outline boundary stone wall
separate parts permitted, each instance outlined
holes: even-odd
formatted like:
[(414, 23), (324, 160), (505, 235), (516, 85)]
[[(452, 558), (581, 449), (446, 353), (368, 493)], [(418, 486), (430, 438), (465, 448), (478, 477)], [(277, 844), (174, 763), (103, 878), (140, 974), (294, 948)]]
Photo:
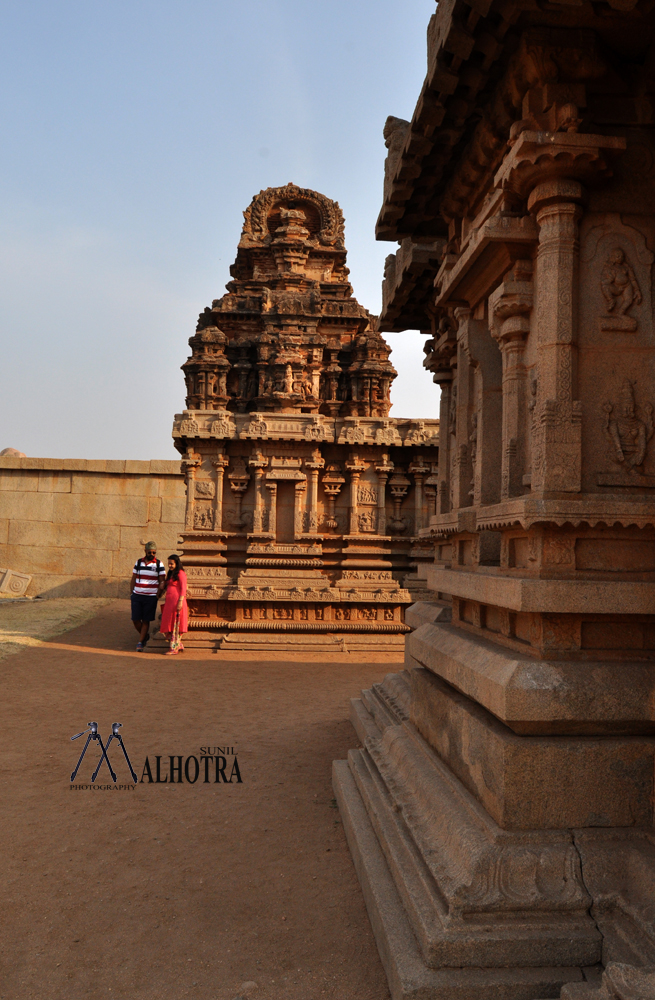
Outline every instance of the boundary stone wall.
[(0, 565), (34, 576), (27, 595), (47, 597), (128, 597), (132, 565), (143, 550), (142, 542), (151, 538), (156, 541), (161, 561), (178, 549), (178, 538), (184, 523), (186, 488), (179, 461), (148, 461), (20, 458), (0, 458)]

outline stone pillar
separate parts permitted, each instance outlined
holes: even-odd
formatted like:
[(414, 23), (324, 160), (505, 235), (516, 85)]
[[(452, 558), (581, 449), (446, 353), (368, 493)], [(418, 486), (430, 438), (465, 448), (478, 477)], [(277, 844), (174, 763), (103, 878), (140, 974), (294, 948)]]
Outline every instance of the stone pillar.
[(414, 534), (418, 535), (423, 527), (424, 510), (423, 509), (423, 486), (424, 478), (429, 474), (430, 470), (421, 457), (417, 457), (409, 467), (409, 472), (414, 476), (415, 490), (414, 498), (415, 502), (415, 517)]
[(577, 359), (576, 334), (579, 242), (578, 230), (583, 192), (581, 184), (575, 180), (558, 179), (537, 184), (528, 200), (528, 207), (535, 215), (540, 228), (536, 281), (537, 294), (535, 305), (539, 359), (535, 427), (537, 439), (533, 442), (532, 491), (580, 492), (581, 486), (581, 402), (575, 399)]
[(502, 351), (502, 438), (501, 499), (522, 495), (529, 483), (523, 483), (526, 470), (527, 436), (526, 408), (527, 404), (527, 375), (524, 360), (525, 341), (530, 331), (529, 314), (532, 308), (533, 299), (531, 278), (532, 274), (532, 261), (519, 261), (504, 281), (489, 298), (489, 308), (492, 324), (492, 331)]
[(325, 466), (325, 461), (321, 456), (319, 448), (313, 450), (311, 461), (305, 461), (305, 467), (310, 470), (310, 485), (308, 503), (308, 532), (315, 535), (318, 531), (319, 518), (318, 503), (318, 483), (319, 471)]
[(437, 384), (441, 389), (439, 416), (440, 422), (440, 433), (438, 463), (438, 483), (436, 499), (436, 513), (441, 514), (450, 512), (450, 446), (451, 442), (450, 423), (450, 415), (454, 373), (451, 371), (439, 373)]
[(304, 532), (304, 513), (302, 500), (306, 489), (306, 480), (295, 482), (294, 497), (294, 535), (296, 540), (300, 539)]
[(472, 477), (472, 468), (469, 439), (470, 435), (471, 383), (471, 363), (463, 342), (463, 335), (471, 315), (471, 309), (459, 307), (454, 311), (458, 322), (457, 373), (450, 402), (451, 461), (450, 470), (452, 506), (457, 509), (471, 505), (472, 499), (470, 494)]
[(346, 467), (350, 472), (350, 517), (349, 530), (350, 534), (359, 534), (358, 490), (360, 475), (365, 469), (365, 465), (360, 462), (356, 454), (352, 454), (346, 463)]
[(393, 471), (394, 465), (389, 459), (389, 455), (385, 453), (382, 457), (380, 464), (376, 466), (378, 482), (378, 491), (377, 532), (380, 536), (386, 534), (386, 485), (389, 474)]
[(186, 497), (185, 528), (192, 531), (194, 527), (195, 494), (195, 480), (196, 470), (201, 466), (201, 456), (193, 452), (192, 446), (188, 446), (186, 458), (182, 458), (181, 467), (186, 476), (186, 484), (187, 492)]
[(274, 481), (266, 481), (266, 488), (269, 492), (268, 519), (268, 532), (274, 536), (276, 535), (277, 515), (277, 483)]
[(223, 531), (223, 499), (224, 477), (225, 470), (229, 463), (229, 459), (224, 454), (221, 447), (216, 458), (212, 459), (212, 464), (216, 470), (216, 482), (214, 512), (214, 531)]
[(256, 449), (251, 456), (248, 464), (254, 469), (255, 475), (255, 503), (253, 515), (253, 533), (260, 533), (264, 532), (263, 521), (265, 506), (262, 490), (262, 485), (265, 467), (268, 465), (268, 458), (266, 458)]

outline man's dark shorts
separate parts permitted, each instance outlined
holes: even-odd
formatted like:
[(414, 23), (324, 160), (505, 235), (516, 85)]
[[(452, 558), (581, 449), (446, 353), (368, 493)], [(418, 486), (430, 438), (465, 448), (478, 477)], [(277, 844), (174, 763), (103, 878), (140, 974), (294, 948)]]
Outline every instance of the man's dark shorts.
[(151, 622), (156, 618), (158, 596), (153, 596), (137, 595), (133, 593), (131, 596), (131, 617), (133, 621)]

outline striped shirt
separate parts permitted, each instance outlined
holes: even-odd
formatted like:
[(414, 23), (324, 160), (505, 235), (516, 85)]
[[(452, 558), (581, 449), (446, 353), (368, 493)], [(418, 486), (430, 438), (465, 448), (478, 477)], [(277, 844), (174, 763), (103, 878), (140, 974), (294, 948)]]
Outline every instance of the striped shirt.
[(147, 596), (156, 596), (158, 592), (159, 583), (165, 579), (166, 575), (166, 571), (163, 564), (157, 558), (147, 562), (145, 558), (136, 561), (133, 572), (136, 576), (135, 586), (133, 592), (136, 595)]

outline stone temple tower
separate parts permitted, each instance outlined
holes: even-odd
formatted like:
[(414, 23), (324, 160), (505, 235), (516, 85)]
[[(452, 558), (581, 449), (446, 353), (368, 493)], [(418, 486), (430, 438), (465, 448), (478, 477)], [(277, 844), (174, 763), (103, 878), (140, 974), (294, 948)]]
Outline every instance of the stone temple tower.
[(376, 652), (402, 647), (405, 606), (426, 592), (422, 572), (426, 554), (415, 539), (436, 509), (438, 421), (390, 419), (390, 385), (397, 374), (389, 360), (390, 349), (378, 331), (376, 319), (354, 299), (346, 265), (343, 216), (338, 204), (320, 194), (292, 185), (262, 191), (248, 207), (227, 293), (201, 314), (184, 369), (187, 389), (186, 410), (175, 418), (173, 435), (187, 474), (187, 509), (182, 551), (188, 569), (192, 635), (201, 643), (250, 649), (276, 641), (283, 649), (303, 644), (324, 652), (375, 643)]

